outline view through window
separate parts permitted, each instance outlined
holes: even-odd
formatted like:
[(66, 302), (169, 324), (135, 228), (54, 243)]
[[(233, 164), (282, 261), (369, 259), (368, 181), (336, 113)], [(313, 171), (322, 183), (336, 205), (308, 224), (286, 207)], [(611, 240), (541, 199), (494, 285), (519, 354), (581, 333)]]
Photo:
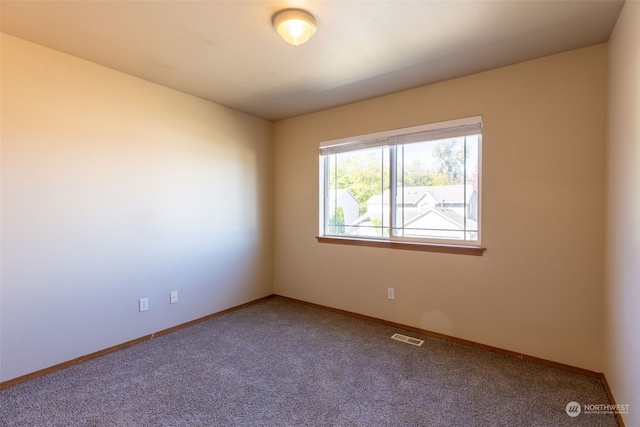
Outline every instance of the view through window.
[(321, 147), (321, 235), (328, 236), (426, 241), (480, 245), (480, 189), (481, 117), (469, 118), (324, 143)]

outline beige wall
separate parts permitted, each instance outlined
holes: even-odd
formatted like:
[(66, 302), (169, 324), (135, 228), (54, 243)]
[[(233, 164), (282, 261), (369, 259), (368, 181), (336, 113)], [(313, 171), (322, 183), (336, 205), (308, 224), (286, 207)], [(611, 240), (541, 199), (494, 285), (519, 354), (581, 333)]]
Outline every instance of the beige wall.
[[(6, 380), (271, 294), (272, 176), (271, 123), (6, 35), (2, 35), (1, 103), (1, 254), (0, 381)], [(139, 314), (136, 303), (140, 297), (149, 297), (150, 311)], [(169, 291), (179, 290), (179, 304), (169, 305)]]
[[(275, 244), (274, 281), (275, 293), (417, 327), (595, 371), (602, 371), (602, 301), (604, 225), (604, 190), (607, 47), (603, 44), (279, 122), (274, 127)], [(481, 257), (320, 244), (315, 241), (318, 228), (318, 147), (319, 141), (481, 114), (484, 120), (483, 157), (483, 243), (488, 251)], [(386, 287), (395, 287), (396, 300), (386, 299)]]
[[(604, 245), (606, 75), (607, 45), (599, 45), (276, 123), (274, 129), (275, 153), (271, 153), (271, 123), (6, 35), (2, 35), (1, 185), (0, 382), (275, 292), (283, 295), (369, 315), (597, 371), (602, 371), (602, 296)], [(316, 243), (318, 196), (317, 148), (320, 141), (478, 114), (484, 117), (483, 257), (339, 246)], [(638, 194), (639, 146), (626, 135), (638, 135), (638, 58), (637, 43), (638, 3), (628, 2), (611, 43), (609, 185), (609, 226), (606, 302), (605, 370), (619, 403), (628, 403), (639, 394), (637, 365), (640, 349), (627, 339), (638, 319), (632, 301), (637, 301), (637, 241), (632, 231), (640, 210), (629, 206), (629, 192)], [(275, 244), (272, 285), (272, 199), (275, 194)], [(137, 313), (137, 299), (149, 296), (151, 310)], [(180, 303), (168, 305), (168, 292), (178, 289)], [(396, 301), (386, 300), (386, 287), (396, 287)]]
[(609, 96), (607, 170), (607, 225), (604, 336), (605, 375), (618, 404), (630, 404), (629, 414), (623, 416), (627, 426), (640, 426), (640, 204), (640, 2), (627, 0), (609, 43)]

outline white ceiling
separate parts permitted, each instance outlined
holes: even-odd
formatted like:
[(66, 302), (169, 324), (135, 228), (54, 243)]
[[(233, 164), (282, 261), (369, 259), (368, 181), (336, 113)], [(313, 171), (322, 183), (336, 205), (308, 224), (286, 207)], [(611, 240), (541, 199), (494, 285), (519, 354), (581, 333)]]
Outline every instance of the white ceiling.
[[(242, 111), (271, 120), (278, 120), (540, 57), (607, 41), (624, 3), (616, 0), (544, 1), (468, 1), (398, 0), (308, 1), (302, 0), (256, 1), (233, 0), (219, 1), (2, 1), (0, 27), (3, 32), (172, 88)], [(282, 42), (270, 22), (276, 11), (290, 7), (302, 8), (312, 13), (318, 21), (318, 31), (310, 41), (296, 48)]]

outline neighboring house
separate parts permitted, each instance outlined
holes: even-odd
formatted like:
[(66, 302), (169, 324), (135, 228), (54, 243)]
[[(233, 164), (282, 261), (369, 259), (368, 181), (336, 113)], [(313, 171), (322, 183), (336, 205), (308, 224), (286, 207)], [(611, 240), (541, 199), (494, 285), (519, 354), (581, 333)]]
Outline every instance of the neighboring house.
[[(406, 235), (437, 238), (463, 238), (462, 229), (477, 229), (477, 193), (472, 185), (446, 185), (440, 186), (406, 187), (398, 193), (396, 205), (399, 211), (397, 219), (400, 225), (406, 229)], [(374, 195), (367, 202), (367, 212), (353, 222), (345, 222), (352, 227), (348, 228), (346, 233), (373, 236), (380, 235), (379, 230), (372, 228), (376, 223), (383, 226), (389, 226), (389, 206), (383, 202), (389, 199), (389, 189), (382, 194)]]
[[(444, 208), (437, 207), (430, 208), (409, 220), (404, 223), (405, 235), (409, 237), (450, 238), (465, 239), (464, 230), (477, 230), (477, 222), (461, 214), (450, 208)], [(466, 239), (477, 239), (477, 232), (471, 232), (467, 231)]]
[[(405, 187), (402, 192), (397, 193), (397, 208), (404, 210), (404, 222), (408, 221), (414, 216), (429, 208), (436, 207), (454, 209), (462, 214), (466, 211), (466, 216), (477, 221), (477, 193), (472, 185), (443, 185), (437, 186)], [(366, 202), (367, 206), (367, 213), (379, 219), (385, 217), (389, 207), (383, 204), (383, 200), (388, 200), (389, 191), (387, 188), (382, 195), (374, 195)]]
[(365, 213), (355, 221), (349, 224), (346, 228), (346, 234), (351, 235), (363, 236), (376, 237), (381, 237), (383, 232), (381, 228), (379, 228), (381, 224), (380, 219), (369, 214), (370, 213)]
[(348, 189), (338, 189), (330, 191), (329, 200), (329, 217), (333, 216), (337, 208), (342, 208), (344, 217), (344, 224), (350, 224), (356, 221), (359, 217), (360, 203)]

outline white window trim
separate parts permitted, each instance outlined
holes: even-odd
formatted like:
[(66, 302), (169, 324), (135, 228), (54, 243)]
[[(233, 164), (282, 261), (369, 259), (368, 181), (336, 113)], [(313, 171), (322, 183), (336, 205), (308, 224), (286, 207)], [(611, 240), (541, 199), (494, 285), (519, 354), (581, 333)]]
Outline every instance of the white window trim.
[[(394, 243), (406, 243), (411, 246), (402, 249), (411, 249), (415, 245), (441, 246), (446, 248), (457, 247), (466, 247), (484, 250), (481, 246), (482, 178), (482, 116), (474, 116), (464, 118), (397, 129), (320, 142), (319, 147), (319, 177), (320, 209), (319, 216), (319, 241), (350, 244), (343, 242), (351, 240), (360, 242), (373, 241), (381, 243), (387, 242)], [(394, 236), (392, 232), (392, 222), (389, 227), (389, 237), (350, 236), (325, 234), (325, 220), (329, 203), (329, 181), (324, 178), (328, 175), (329, 164), (325, 160), (326, 156), (355, 150), (388, 146), (390, 147), (390, 199), (396, 196), (395, 147), (406, 143), (444, 139), (450, 137), (460, 137), (480, 134), (478, 157), (478, 184), (479, 192), (477, 212), (478, 218), (478, 237), (476, 241), (462, 240), (406, 237)], [(393, 210), (393, 203), (390, 203), (390, 210)], [(391, 219), (396, 216), (391, 213)], [(389, 141), (395, 137), (394, 142)], [(442, 252), (451, 252), (446, 250)]]

